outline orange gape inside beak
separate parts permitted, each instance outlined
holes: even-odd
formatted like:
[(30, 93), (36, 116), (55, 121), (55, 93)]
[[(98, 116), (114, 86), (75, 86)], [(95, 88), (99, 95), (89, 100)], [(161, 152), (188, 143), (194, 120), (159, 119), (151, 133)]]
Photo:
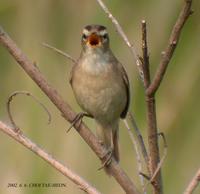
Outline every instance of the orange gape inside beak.
[(100, 44), (100, 40), (101, 41), (99, 36), (95, 34), (91, 34), (88, 39), (89, 44), (92, 46), (96, 46)]

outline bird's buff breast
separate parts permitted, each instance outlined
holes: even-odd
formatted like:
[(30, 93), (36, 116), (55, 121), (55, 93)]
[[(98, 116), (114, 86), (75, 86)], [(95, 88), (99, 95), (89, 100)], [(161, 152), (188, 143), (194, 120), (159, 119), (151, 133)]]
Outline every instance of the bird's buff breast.
[(98, 73), (98, 70), (92, 73), (83, 67), (76, 68), (73, 75), (72, 87), (74, 91), (76, 99), (83, 110), (87, 112), (93, 116), (98, 120), (108, 120), (106, 121), (111, 122), (119, 117), (125, 106), (126, 93), (124, 85), (120, 75), (111, 68), (111, 66), (109, 66), (104, 69), (102, 68)]

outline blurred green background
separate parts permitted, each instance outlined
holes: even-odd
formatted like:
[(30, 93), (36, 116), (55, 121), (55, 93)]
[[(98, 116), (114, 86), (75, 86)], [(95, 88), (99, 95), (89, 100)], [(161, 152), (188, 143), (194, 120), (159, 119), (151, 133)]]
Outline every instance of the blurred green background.
[[(50, 0), (46, 1), (32, 0), (0, 0), (0, 25), (4, 28), (31, 60), (37, 63), (41, 71), (52, 85), (57, 88), (63, 97), (76, 111), (80, 111), (68, 82), (70, 70), (72, 65), (71, 61), (42, 46), (43, 41), (71, 54), (74, 58), (78, 58), (81, 49), (80, 40), (82, 28), (87, 24), (95, 23), (105, 25), (109, 29), (112, 50), (127, 70), (131, 82), (132, 96), (131, 109), (134, 113), (139, 126), (146, 138), (146, 122), (143, 86), (140, 81), (134, 60), (128, 48), (117, 34), (113, 26), (95, 0)], [(200, 165), (200, 90), (199, 86), (200, 78), (200, 0), (194, 0), (193, 8), (195, 12), (189, 19), (184, 29), (174, 56), (167, 71), (166, 76), (157, 95), (157, 113), (159, 130), (165, 133), (168, 144), (168, 154), (163, 167), (164, 192), (168, 194), (182, 193), (187, 184)], [(26, 135), (54, 156), (84, 177), (98, 188), (103, 193), (122, 193), (121, 189), (113, 179), (106, 176), (103, 171), (97, 171), (100, 165), (98, 159), (78, 134), (73, 129), (66, 135), (66, 130), (69, 126), (54, 106), (35, 84), (17, 64), (4, 48), (0, 45), (0, 119), (7, 123), (9, 122), (6, 110), (6, 102), (10, 94), (17, 90), (25, 90), (30, 92), (46, 105), (52, 116), (52, 123), (47, 126), (47, 116), (39, 106), (31, 99), (25, 96), (17, 96), (12, 103), (12, 111), (17, 124), (22, 128)], [(22, 194), (67, 193), (74, 194), (83, 193), (77, 186), (55, 170), (45, 162), (1, 132), (0, 137), (1, 144), (0, 149), (0, 194)], [(183, 0), (125, 0), (115, 0), (111, 1), (105, 0), (105, 2), (121, 24), (131, 41), (135, 42), (136, 49), (140, 54), (141, 46), (141, 20), (146, 18), (148, 26), (148, 38), (151, 68), (153, 74), (161, 57), (161, 51), (165, 48), (172, 27), (183, 4)], [(121, 165), (140, 188), (135, 158), (130, 139), (122, 123), (120, 133)], [(8, 183), (67, 183), (67, 188), (7, 188)], [(90, 120), (85, 119), (86, 123), (94, 130), (95, 124)], [(194, 194), (200, 193), (199, 187)]]

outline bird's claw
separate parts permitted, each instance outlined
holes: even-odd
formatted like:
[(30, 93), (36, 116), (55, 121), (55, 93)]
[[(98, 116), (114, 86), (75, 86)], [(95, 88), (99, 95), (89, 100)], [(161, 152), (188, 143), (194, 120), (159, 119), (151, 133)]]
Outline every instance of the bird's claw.
[(70, 126), (67, 130), (67, 134), (71, 129), (71, 128), (75, 126), (75, 125), (78, 121), (78, 125), (79, 127), (81, 123), (84, 116), (89, 117), (93, 117), (87, 113), (83, 112), (81, 112), (77, 114), (73, 120)]
[(112, 159), (113, 152), (112, 148), (109, 148), (109, 149), (106, 154), (102, 157), (103, 159), (102, 166), (101, 164), (100, 168), (97, 169), (100, 170), (106, 167), (111, 163)]

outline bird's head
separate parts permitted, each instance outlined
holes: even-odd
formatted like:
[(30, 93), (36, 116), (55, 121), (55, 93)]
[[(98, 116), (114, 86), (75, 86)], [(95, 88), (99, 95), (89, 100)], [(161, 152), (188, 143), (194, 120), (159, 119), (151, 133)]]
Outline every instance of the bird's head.
[(99, 25), (88, 25), (84, 27), (82, 34), (82, 45), (84, 49), (105, 49), (109, 47), (109, 38), (106, 27)]

